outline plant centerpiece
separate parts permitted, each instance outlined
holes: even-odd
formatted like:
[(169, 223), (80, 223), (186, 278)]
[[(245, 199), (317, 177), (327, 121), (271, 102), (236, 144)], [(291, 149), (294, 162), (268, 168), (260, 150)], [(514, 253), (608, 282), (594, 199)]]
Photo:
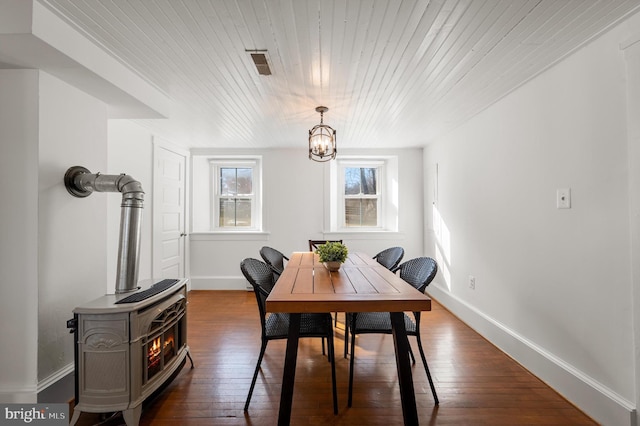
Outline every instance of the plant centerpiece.
[(319, 257), (320, 261), (324, 264), (325, 267), (331, 271), (337, 271), (346, 259), (348, 254), (348, 250), (346, 246), (339, 242), (326, 242), (325, 244), (319, 245), (315, 252)]

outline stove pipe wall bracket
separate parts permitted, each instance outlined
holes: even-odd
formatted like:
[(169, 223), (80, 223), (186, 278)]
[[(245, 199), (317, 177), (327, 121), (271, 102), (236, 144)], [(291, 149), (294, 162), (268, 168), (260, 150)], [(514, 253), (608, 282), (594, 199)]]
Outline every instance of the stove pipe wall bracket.
[(144, 198), (144, 193), (140, 183), (127, 174), (113, 175), (103, 175), (99, 173), (93, 174), (87, 169), (81, 166), (73, 166), (68, 169), (64, 177), (64, 183), (66, 188), (71, 195), (82, 198), (86, 197), (95, 191), (100, 192), (122, 192), (121, 214), (119, 240), (118, 265), (115, 294), (130, 292), (137, 289), (142, 213)]

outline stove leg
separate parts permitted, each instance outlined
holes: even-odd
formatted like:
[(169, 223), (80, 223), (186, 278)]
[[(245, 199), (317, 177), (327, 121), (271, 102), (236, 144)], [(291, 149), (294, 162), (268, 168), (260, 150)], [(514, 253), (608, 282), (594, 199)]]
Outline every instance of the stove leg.
[(73, 415), (70, 421), (70, 426), (74, 426), (75, 424), (78, 420), (80, 416), (81, 412), (76, 406), (73, 411)]
[(194, 369), (194, 363), (189, 351), (187, 351), (186, 354), (189, 360), (190, 360), (191, 368), (192, 369)]
[(138, 426), (141, 415), (142, 410), (142, 406), (141, 404), (136, 407), (126, 410), (122, 410), (123, 417), (127, 426)]

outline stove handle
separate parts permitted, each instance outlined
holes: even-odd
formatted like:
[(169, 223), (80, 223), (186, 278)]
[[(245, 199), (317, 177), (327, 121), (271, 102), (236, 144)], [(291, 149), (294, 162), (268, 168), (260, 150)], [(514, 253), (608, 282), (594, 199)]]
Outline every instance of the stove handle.
[(66, 321), (66, 327), (71, 330), (68, 332), (71, 334), (75, 333), (75, 332), (77, 328), (77, 320), (78, 319), (74, 318)]

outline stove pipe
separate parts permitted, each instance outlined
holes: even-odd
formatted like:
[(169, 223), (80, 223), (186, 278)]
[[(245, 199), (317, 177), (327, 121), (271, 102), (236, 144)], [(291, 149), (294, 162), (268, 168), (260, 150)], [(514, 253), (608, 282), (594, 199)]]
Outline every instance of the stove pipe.
[(65, 187), (71, 195), (83, 198), (89, 196), (93, 191), (102, 192), (118, 192), (122, 193), (118, 259), (118, 266), (115, 293), (119, 294), (137, 290), (141, 227), (144, 193), (140, 183), (128, 175), (123, 174), (117, 175), (103, 175), (99, 173), (93, 174), (86, 168), (79, 166), (75, 166), (68, 169), (64, 177)]

